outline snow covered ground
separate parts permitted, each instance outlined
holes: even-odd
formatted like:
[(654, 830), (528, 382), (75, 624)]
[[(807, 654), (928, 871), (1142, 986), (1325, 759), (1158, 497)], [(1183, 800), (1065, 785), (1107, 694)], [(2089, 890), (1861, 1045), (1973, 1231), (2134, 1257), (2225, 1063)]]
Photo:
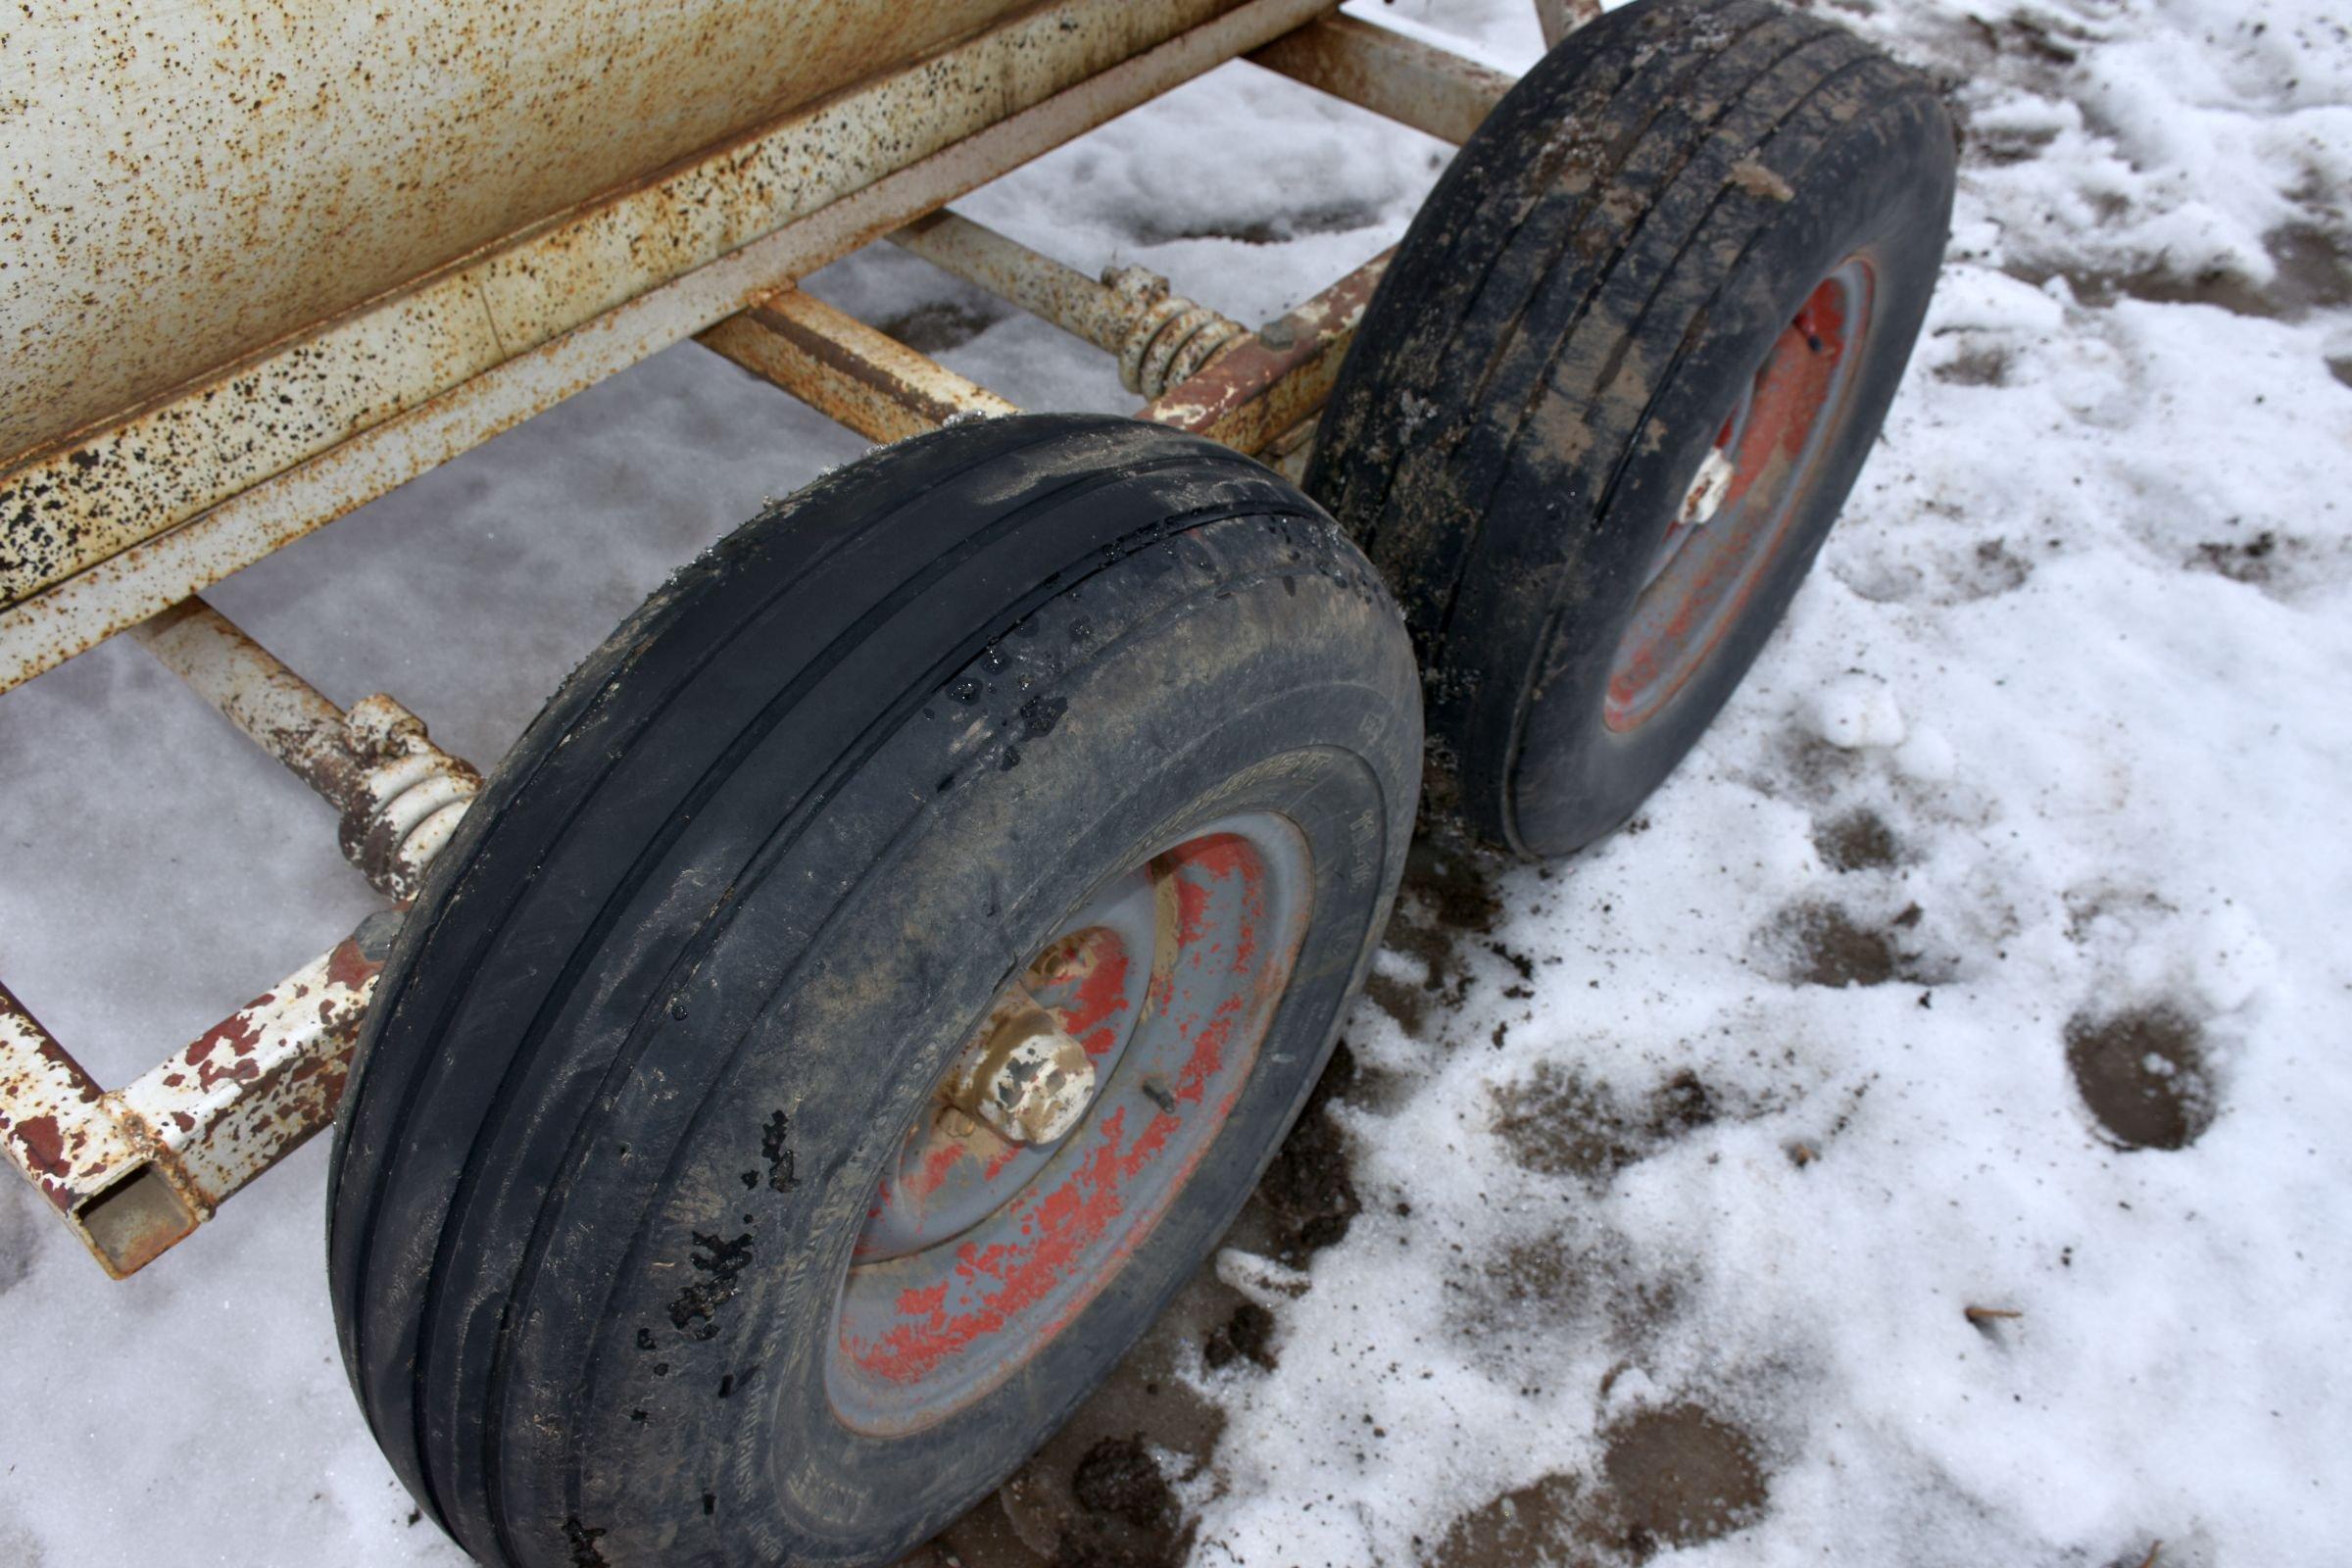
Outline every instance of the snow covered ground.
[[(1948, 83), (1969, 134), (1952, 258), (1908, 387), (1820, 568), (1723, 721), (1626, 834), (1550, 869), (1426, 864), (1347, 1038), (1351, 1057), (1211, 1278), (1087, 1424), (953, 1538), (968, 1559), (1225, 1564), (1814, 1563), (2292, 1568), (2352, 1560), (2352, 38), (2323, 0), (1820, 0)], [(322, 1147), (312, 1147), (145, 1275), (112, 1287), (13, 1180), (0, 1186), (0, 1564), (457, 1562), (412, 1511), (348, 1400), (321, 1286)], [(494, 760), (565, 671), (675, 564), (861, 444), (691, 345), (616, 378), (220, 586), (216, 601), (341, 701), (388, 689), (463, 755)], [(371, 907), (319, 805), (131, 647), (111, 645), (0, 700), (0, 973), (101, 1077), (122, 1079), (303, 960)], [(1077, 264), (1141, 261), (1246, 321), (1301, 298), (1398, 236), (1444, 156), (1427, 140), (1237, 64), (1168, 103), (1146, 109), (970, 199), (970, 212)], [(814, 289), (1030, 407), (1130, 407), (1101, 357), (887, 250), (821, 273)], [(1522, 0), (1403, 0), (1366, 12), (1516, 69), (1539, 47)], [(1055, 1537), (1054, 1489), (1096, 1516)]]

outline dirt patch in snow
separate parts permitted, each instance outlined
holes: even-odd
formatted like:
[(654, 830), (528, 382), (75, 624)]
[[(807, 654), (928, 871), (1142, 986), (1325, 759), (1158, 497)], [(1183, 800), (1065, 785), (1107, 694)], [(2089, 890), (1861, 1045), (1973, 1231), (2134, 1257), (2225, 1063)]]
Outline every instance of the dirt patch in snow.
[(1753, 1442), (1743, 1430), (1692, 1402), (1640, 1412), (1607, 1430), (1602, 1467), (1620, 1534), (1618, 1543), (1635, 1561), (1642, 1561), (1664, 1548), (1678, 1548), (1720, 1538), (1755, 1520), (1766, 1502), (1767, 1479)]
[(961, 300), (941, 300), (923, 303), (878, 323), (879, 331), (921, 353), (935, 355), (960, 347), (1008, 315), (1008, 310)]
[(1923, 912), (1913, 904), (1883, 923), (1865, 921), (1838, 904), (1805, 903), (1787, 907), (1760, 933), (1764, 948), (1780, 960), (1784, 977), (1792, 983), (1833, 988), (1881, 985), (1898, 981), (1932, 984), (1936, 980), (1905, 941), (1919, 924)]
[(1866, 807), (1851, 810), (1816, 826), (1813, 841), (1825, 863), (1841, 872), (1881, 869), (1893, 865), (1900, 856), (1900, 843), (1880, 813)]
[(1357, 232), (1378, 222), (1382, 215), (1376, 203), (1347, 201), (1294, 209), (1286, 207), (1260, 213), (1216, 215), (1172, 220), (1155, 210), (1132, 215), (1133, 235), (1140, 244), (1159, 245), (1188, 240), (1216, 239), (1256, 246), (1281, 244), (1303, 236)]
[(1967, 348), (1947, 362), (1935, 368), (1932, 373), (1938, 380), (1950, 384), (1970, 386), (1999, 386), (2007, 383), (2013, 358), (2007, 349), (1996, 346)]
[(938, 1541), (904, 1560), (907, 1568), (1176, 1568), (1191, 1551), (1195, 1528), (1178, 1491), (1206, 1473), (1225, 1424), (1222, 1412), (1191, 1390), (1181, 1377), (1198, 1338), (1232, 1311), (1237, 1296), (1204, 1268), (1066, 1426), (1004, 1486), (944, 1532)]
[(1156, 1458), (1139, 1436), (1127, 1438), (1104, 1438), (1090, 1447), (1072, 1475), (1072, 1494), (1077, 1502), (1093, 1516), (1122, 1521), (1141, 1532), (1161, 1533), (1168, 1530), (1177, 1513), (1176, 1497)]
[(1276, 1322), (1271, 1311), (1257, 1302), (1246, 1300), (1237, 1305), (1231, 1318), (1208, 1335), (1202, 1345), (1202, 1362), (1211, 1370), (1220, 1370), (1243, 1358), (1268, 1371), (1279, 1363), (1271, 1345)]
[(2080, 1094), (2104, 1134), (2124, 1149), (2180, 1150), (2197, 1141), (2215, 1119), (2213, 1084), (2203, 1032), (2189, 1016), (2165, 1004), (2106, 1015), (2077, 1014), (2065, 1028), (2068, 1062)]
[(1695, 1072), (1682, 1069), (1639, 1101), (1627, 1102), (1611, 1092), (1607, 1084), (1590, 1081), (1576, 1072), (1543, 1060), (1526, 1080), (1496, 1089), (1494, 1128), (1517, 1164), (1543, 1175), (1575, 1176), (1598, 1183), (1676, 1139), (1713, 1123), (1720, 1113), (1714, 1094)]
[(2209, 541), (2198, 544), (2195, 555), (2188, 564), (2193, 568), (2208, 569), (2237, 581), (2257, 585), (2268, 584), (2276, 575), (2280, 540), (2276, 531), (2265, 529), (2246, 541)]
[(1624, 1234), (1606, 1228), (1572, 1225), (1512, 1245), (1485, 1260), (1462, 1282), (1463, 1303), (1453, 1315), (1467, 1343), (1478, 1346), (1478, 1359), (1493, 1371), (1507, 1371), (1532, 1398), (1553, 1378), (1560, 1345), (1606, 1344), (1622, 1354), (1638, 1358), (1680, 1314), (1686, 1298), (1689, 1276), (1643, 1267)]
[(1345, 1133), (1329, 1113), (1332, 1102), (1348, 1094), (1357, 1077), (1353, 1054), (1342, 1041), (1294, 1128), (1264, 1175), (1250, 1203), (1258, 1223), (1250, 1228), (1270, 1233), (1264, 1245), (1250, 1247), (1295, 1267), (1302, 1265), (1313, 1253), (1342, 1240), (1363, 1207), (1350, 1173)]
[(1514, 1568), (1545, 1560), (1586, 1568), (1645, 1563), (1660, 1553), (1722, 1538), (1757, 1520), (1766, 1505), (1769, 1478), (1752, 1440), (1743, 1430), (1695, 1402), (1634, 1412), (1604, 1431), (1600, 1474), (1592, 1478), (1556, 1473), (1500, 1495), (1457, 1519), (1422, 1559), (1427, 1568)]
[[(1503, 862), (1486, 851), (1441, 843), (1425, 835), (1414, 843), (1384, 947), (1421, 964), (1426, 976), (1418, 982), (1376, 971), (1368, 980), (1364, 994), (1414, 1038), (1425, 1038), (1433, 1009), (1448, 1010), (1461, 1006), (1476, 977), (1466, 958), (1473, 946), (1494, 933), (1503, 906), (1495, 882)], [(1516, 965), (1523, 963), (1490, 942), (1486, 945)]]
[[(1190, 1554), (1197, 1522), (1190, 1508), (1222, 1490), (1212, 1464), (1226, 1417), (1185, 1380), (1200, 1371), (1252, 1376), (1276, 1366), (1276, 1313), (1222, 1282), (1213, 1258), (1197, 1273), (1102, 1387), (1026, 1466), (903, 1566), (911, 1568), (1174, 1568)], [(1342, 1042), (1293, 1131), (1224, 1242), (1224, 1247), (1299, 1266), (1344, 1236), (1362, 1206), (1349, 1171), (1346, 1136), (1329, 1109), (1361, 1082), (1351, 1051)]]
[(2243, 317), (2293, 321), (2352, 302), (2352, 245), (2341, 231), (2318, 224), (2298, 222), (2282, 226), (2264, 235), (2264, 248), (2276, 271), (2268, 284), (2258, 284), (2235, 271), (2216, 268), (2184, 276), (2161, 263), (2131, 271), (2068, 270), (2051, 272), (2029, 268), (2012, 269), (2013, 274), (2038, 286), (2054, 275), (2063, 276), (2080, 303), (2101, 309), (2125, 298), (2145, 303), (2210, 305)]
[(1572, 1554), (1582, 1544), (1579, 1531), (1587, 1509), (1585, 1484), (1572, 1475), (1550, 1474), (1526, 1487), (1506, 1493), (1454, 1521), (1441, 1541), (1421, 1558), (1427, 1568), (1514, 1568), (1547, 1560), (1577, 1560)]

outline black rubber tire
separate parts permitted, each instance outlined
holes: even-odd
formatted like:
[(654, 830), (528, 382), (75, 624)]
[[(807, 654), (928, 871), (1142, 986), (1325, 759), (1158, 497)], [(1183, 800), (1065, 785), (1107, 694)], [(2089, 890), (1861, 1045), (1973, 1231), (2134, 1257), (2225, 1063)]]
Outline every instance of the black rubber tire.
[[(874, 453), (753, 521), (663, 588), (578, 669), (515, 747), (438, 861), (386, 967), (336, 1131), (329, 1200), (330, 1290), (345, 1362), (368, 1422), (414, 1496), (479, 1559), (507, 1564), (878, 1563), (895, 1559), (1002, 1481), (1102, 1376), (1227, 1227), (1311, 1088), (1384, 927), (1414, 819), (1421, 739), (1412, 653), (1392, 600), (1346, 535), (1290, 484), (1224, 447), (1124, 418), (1035, 416), (965, 424)], [(886, 1441), (849, 1432), (826, 1404), (819, 1349), (879, 1162), (1023, 955), (1103, 876), (1198, 822), (1253, 807), (1284, 814), (1312, 847), (1307, 934), (1246, 1088), (1206, 1159), (1109, 1285), (1009, 1381), (936, 1426)]]
[[(1398, 594), (1422, 659), (1430, 741), (1428, 806), (1486, 839), (1532, 857), (1570, 853), (1621, 824), (1694, 744), (1780, 620), (1861, 467), (1915, 342), (1946, 239), (1954, 177), (1954, 134), (1933, 86), (1833, 24), (1759, 0), (1638, 0), (1574, 33), (1512, 89), (1441, 178), (1379, 286), (1324, 416), (1306, 486), (1363, 545)], [(1877, 307), (1843, 416), (1752, 595), (1693, 676), (1644, 724), (1615, 733), (1602, 722), (1609, 668), (1645, 576), (1719, 427), (1798, 307), (1838, 260), (1862, 251), (1877, 267)]]

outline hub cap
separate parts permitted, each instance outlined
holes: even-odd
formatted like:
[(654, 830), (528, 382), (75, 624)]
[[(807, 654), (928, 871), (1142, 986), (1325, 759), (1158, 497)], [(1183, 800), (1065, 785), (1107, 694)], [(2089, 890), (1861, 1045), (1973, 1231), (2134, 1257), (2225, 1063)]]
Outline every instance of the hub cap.
[(1306, 931), (1309, 866), (1304, 839), (1281, 817), (1259, 812), (1221, 820), (1112, 880), (1070, 918), (1004, 989), (900, 1142), (898, 1154), (873, 1191), (844, 1284), (825, 1375), (835, 1413), (851, 1428), (878, 1434), (910, 1432), (945, 1418), (1013, 1374), (1082, 1311), (1157, 1223), (1215, 1140), (1247, 1084)]
[(1611, 665), (1603, 720), (1612, 731), (1633, 731), (1662, 709), (1690, 681), (1733, 625), (1789, 532), (1788, 525), (1845, 414), (1854, 371), (1872, 318), (1873, 275), (1866, 259), (1850, 257), (1818, 284), (1737, 398), (1644, 577), (1643, 588)]

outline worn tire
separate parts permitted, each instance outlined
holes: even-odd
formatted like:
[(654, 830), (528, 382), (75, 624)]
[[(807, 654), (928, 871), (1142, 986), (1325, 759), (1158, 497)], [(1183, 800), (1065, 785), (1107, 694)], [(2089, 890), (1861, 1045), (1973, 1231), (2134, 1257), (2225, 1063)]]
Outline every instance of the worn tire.
[[(1833, 24), (1759, 0), (1639, 0), (1573, 34), (1512, 89), (1437, 184), (1381, 282), (1329, 403), (1305, 487), (1354, 534), (1396, 590), (1423, 660), (1431, 752), (1429, 803), (1482, 836), (1530, 856), (1569, 853), (1617, 826), (1677, 764), (1735, 688), (1801, 581), (1869, 451), (1918, 333), (1945, 241), (1954, 178), (1954, 134), (1932, 86)], [(1757, 407), (1785, 339), (1844, 262), (1857, 259), (1864, 310), (1831, 352), (1838, 394), (1804, 415), (1821, 436), (1791, 451), (1778, 491), (1746, 479), (1736, 526), (1716, 529), (1728, 565), (1671, 548), (1701, 465), (1740, 408)], [(1735, 442), (1725, 452), (1759, 480), (1771, 464)]]
[[(435, 866), (385, 970), (336, 1131), (329, 1203), (330, 1287), (344, 1359), (368, 1421), (414, 1496), (479, 1559), (507, 1564), (885, 1563), (999, 1484), (1092, 1388), (1216, 1242), (1310, 1090), (1383, 928), (1414, 818), (1421, 741), (1412, 653), (1392, 600), (1350, 542), (1300, 493), (1250, 461), (1196, 438), (1120, 418), (1033, 416), (956, 426), (853, 463), (743, 528), (659, 592), (578, 669), (512, 752)], [(869, 1200), (949, 1059), (1035, 943), (1107, 876), (1186, 832), (1250, 811), (1273, 813), (1305, 848), (1292, 961), (1198, 1160), (1117, 1264), (1076, 1287), (1017, 1366), (973, 1362), (987, 1387), (913, 1431), (852, 1430), (835, 1412), (827, 1348)]]

